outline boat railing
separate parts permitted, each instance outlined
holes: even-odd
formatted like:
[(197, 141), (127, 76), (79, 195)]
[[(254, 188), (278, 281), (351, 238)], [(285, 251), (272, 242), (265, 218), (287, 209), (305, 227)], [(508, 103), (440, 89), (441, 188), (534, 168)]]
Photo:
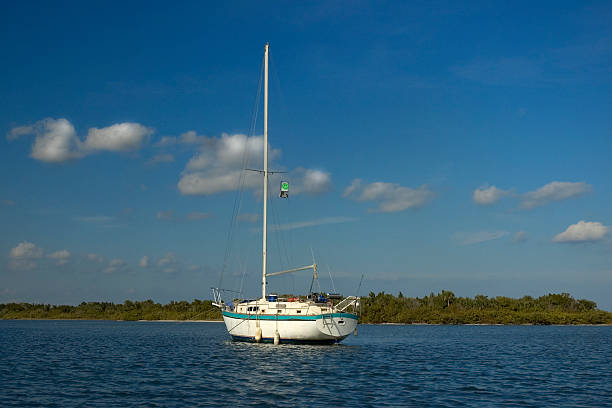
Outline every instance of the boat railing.
[(245, 300), (238, 298), (234, 297), (233, 302), (226, 303), (223, 299), (222, 292), (229, 292), (238, 294), (242, 293), (237, 291), (226, 289), (222, 289), (213, 287), (211, 288), (213, 295), (213, 300), (212, 304), (215, 306), (225, 310), (231, 310), (234, 304), (237, 304), (252, 301), (250, 300)]
[(359, 299), (360, 301), (360, 297), (352, 296), (348, 296), (337, 304), (336, 305), (335, 307), (337, 311), (342, 312), (347, 311), (350, 307), (352, 311), (358, 312), (359, 310), (360, 304)]
[(214, 287), (210, 289), (212, 289), (213, 297), (213, 305), (220, 308), (223, 308), (223, 302), (221, 294), (221, 290), (218, 288), (214, 288)]

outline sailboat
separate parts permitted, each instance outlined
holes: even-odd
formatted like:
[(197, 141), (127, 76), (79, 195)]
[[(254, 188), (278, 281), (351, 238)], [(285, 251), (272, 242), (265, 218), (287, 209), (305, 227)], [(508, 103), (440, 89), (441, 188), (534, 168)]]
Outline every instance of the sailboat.
[[(328, 344), (340, 342), (352, 333), (356, 333), (361, 298), (355, 296), (342, 297), (337, 294), (312, 293), (312, 285), (308, 296), (280, 297), (276, 294), (267, 294), (267, 280), (276, 276), (303, 271), (312, 270), (313, 280), (317, 279), (317, 262), (310, 265), (271, 273), (267, 271), (267, 246), (268, 178), (271, 173), (268, 169), (268, 60), (269, 44), (266, 44), (264, 54), (264, 154), (263, 173), (262, 284), (262, 296), (258, 299), (239, 299), (226, 303), (222, 298), (222, 290), (213, 287), (214, 300), (213, 304), (221, 309), (223, 320), (233, 341), (280, 343), (315, 343)], [(288, 182), (281, 182), (280, 197), (286, 197), (288, 193)]]

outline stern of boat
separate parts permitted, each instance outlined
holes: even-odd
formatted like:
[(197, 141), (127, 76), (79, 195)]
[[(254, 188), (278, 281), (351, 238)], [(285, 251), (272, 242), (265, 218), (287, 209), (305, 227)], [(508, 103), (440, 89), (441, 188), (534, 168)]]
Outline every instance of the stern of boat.
[(329, 314), (322, 314), (321, 319), (316, 320), (316, 326), (319, 331), (325, 335), (330, 336), (339, 340), (343, 339), (352, 333), (357, 328), (358, 316), (351, 313), (333, 313)]

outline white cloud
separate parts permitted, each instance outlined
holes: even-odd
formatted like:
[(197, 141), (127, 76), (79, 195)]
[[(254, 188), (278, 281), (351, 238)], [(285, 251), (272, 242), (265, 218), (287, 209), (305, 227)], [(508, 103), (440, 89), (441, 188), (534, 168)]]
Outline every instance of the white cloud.
[(94, 215), (90, 216), (77, 216), (73, 217), (73, 220), (83, 223), (94, 225), (101, 228), (117, 228), (122, 226), (118, 221), (117, 217), (104, 215)]
[(177, 143), (189, 145), (199, 144), (203, 144), (212, 141), (208, 138), (206, 136), (198, 135), (196, 131), (191, 130), (182, 134), (178, 137), (170, 136), (164, 136), (153, 145), (160, 148), (172, 147), (176, 145)]
[[(235, 134), (233, 135), (223, 134), (221, 138), (216, 140), (216, 155), (219, 161), (230, 166), (241, 165), (245, 160), (249, 163), (263, 163), (263, 151), (264, 141), (263, 136), (256, 136), (248, 137), (242, 134)], [(280, 155), (280, 151), (269, 146), (269, 151), (268, 155), (270, 161), (274, 160)]]
[(509, 192), (498, 188), (494, 186), (486, 187), (488, 186), (483, 186), (474, 190), (472, 195), (474, 203), (481, 205), (490, 205), (495, 203), (505, 196), (509, 194)]
[(167, 211), (158, 211), (156, 215), (156, 218), (159, 220), (172, 220), (174, 217), (174, 212), (171, 210)]
[(471, 245), (485, 242), (498, 239), (506, 236), (510, 233), (506, 231), (496, 231), (492, 232), (486, 231), (480, 231), (478, 232), (464, 232), (456, 233), (454, 237), (457, 243), (461, 245)]
[(71, 255), (69, 251), (65, 250), (61, 250), (56, 252), (55, 252), (48, 255), (48, 259), (49, 258), (56, 260), (57, 260), (57, 265), (61, 266), (67, 263), (71, 257)]
[(522, 198), (521, 205), (523, 208), (530, 209), (536, 207), (541, 206), (553, 201), (558, 201), (571, 198), (578, 197), (592, 191), (592, 186), (583, 182), (561, 182), (556, 181), (549, 183), (536, 190), (525, 193)]
[(161, 266), (167, 266), (175, 264), (176, 260), (174, 253), (170, 252), (168, 252), (165, 256), (158, 260), (158, 265)]
[(370, 210), (377, 212), (395, 212), (402, 211), (407, 209), (420, 207), (433, 199), (435, 195), (426, 185), (415, 189), (402, 186), (398, 184), (382, 182), (376, 182), (368, 184), (363, 184), (360, 179), (355, 179), (345, 191), (343, 196), (358, 201), (374, 201), (379, 203), (378, 208)]
[(186, 169), (190, 171), (194, 171), (201, 170), (205, 169), (211, 162), (206, 156), (206, 155), (197, 154), (197, 155), (191, 158), (187, 164)]
[(295, 176), (295, 180), (292, 184), (290, 194), (300, 194), (302, 193), (315, 195), (324, 193), (330, 190), (332, 185), (330, 173), (319, 170), (300, 168), (298, 168), (292, 172)]
[(518, 231), (513, 235), (512, 242), (515, 243), (520, 243), (526, 241), (528, 238), (528, 234), (524, 231)]
[(34, 126), (35, 125), (28, 125), (24, 126), (19, 126), (12, 129), (11, 130), (11, 131), (7, 133), (6, 138), (10, 141), (18, 139), (23, 136), (29, 135), (35, 133)]
[[(261, 195), (262, 180), (261, 174), (242, 170), (249, 168), (258, 169), (262, 167), (264, 141), (262, 136), (254, 136), (248, 137), (242, 134), (224, 134), (219, 138), (210, 138), (203, 136), (199, 136), (192, 130), (181, 135), (178, 139), (180, 143), (197, 144), (199, 150), (188, 162), (178, 183), (178, 188), (182, 195), (211, 195), (219, 193), (233, 191), (241, 187), (246, 190), (252, 190)], [(303, 168), (297, 168), (292, 172), (294, 177), (289, 180), (291, 184), (291, 194), (318, 194), (328, 191), (331, 187), (331, 174), (323, 171)], [(273, 162), (280, 157), (280, 150), (269, 147), (269, 169), (275, 169)], [(270, 177), (270, 186), (280, 181), (280, 177), (277, 173)]]
[(93, 216), (78, 216), (74, 217), (75, 220), (81, 222), (98, 224), (102, 224), (114, 221), (115, 218), (111, 216), (97, 215)]
[(70, 258), (70, 252), (64, 249), (60, 250), (62, 251), (52, 252), (54, 253), (47, 255), (52, 259), (65, 259)]
[(10, 256), (15, 259), (37, 259), (43, 257), (43, 250), (32, 243), (25, 241), (19, 244), (14, 248), (12, 248), (10, 252)]
[[(184, 195), (210, 195), (223, 192), (232, 191), (238, 188), (241, 172), (240, 170), (230, 171), (225, 169), (225, 172), (214, 170), (213, 171), (190, 173), (184, 174), (181, 178), (178, 184), (179, 191)], [(255, 175), (248, 174), (244, 175), (245, 187), (250, 189), (258, 187), (259, 183), (258, 179)]]
[(81, 143), (76, 134), (74, 126), (67, 119), (56, 119), (49, 118), (38, 122), (34, 125), (30, 127), (34, 135), (36, 135), (30, 156), (35, 159), (52, 163), (60, 163), (69, 160), (84, 157), (81, 148)]
[(163, 136), (159, 141), (154, 144), (154, 147), (165, 147), (174, 146), (176, 143), (176, 137), (168, 136)]
[(271, 227), (271, 230), (280, 231), (297, 229), (302, 228), (311, 227), (328, 224), (332, 224), (352, 222), (357, 221), (357, 219), (349, 217), (327, 217), (318, 220), (304, 221), (296, 222), (274, 226), (275, 227)]
[(108, 267), (104, 269), (105, 274), (106, 273), (113, 273), (118, 271), (122, 269), (127, 265), (125, 261), (121, 259), (115, 258), (110, 261)]
[(60, 163), (74, 159), (79, 159), (88, 154), (103, 150), (114, 151), (125, 151), (138, 149), (149, 135), (153, 133), (153, 130), (137, 123), (120, 123), (102, 129), (90, 128), (87, 137), (84, 142), (79, 138), (72, 123), (64, 118), (57, 119), (47, 118), (31, 125), (14, 127), (7, 135), (7, 140), (14, 140), (26, 135), (35, 135), (35, 140), (33, 144), (30, 156), (38, 160), (51, 163)]
[(104, 258), (97, 254), (91, 253), (86, 255), (87, 260), (94, 262), (103, 262)]
[(201, 220), (206, 219), (211, 217), (212, 216), (208, 213), (198, 212), (192, 212), (187, 215), (187, 219), (190, 220)]
[(148, 268), (149, 266), (149, 257), (147, 256), (143, 256), (140, 260), (139, 262), (139, 266), (142, 268)]
[(249, 213), (246, 213), (238, 215), (237, 219), (240, 221), (249, 222), (253, 223), (257, 221), (259, 219), (259, 215), (257, 214)]
[[(224, 133), (220, 138), (206, 138), (206, 143), (202, 143), (199, 151), (187, 164), (178, 184), (179, 191), (185, 195), (207, 195), (236, 190), (241, 183), (246, 189), (259, 189), (261, 182), (260, 174), (242, 171), (251, 165), (259, 169), (263, 160), (263, 136), (248, 137), (242, 134), (229, 135)], [(269, 148), (269, 160), (272, 161), (280, 156), (280, 150)]]
[(43, 256), (43, 250), (32, 243), (25, 241), (19, 244), (14, 248), (11, 249), (10, 254), (11, 261), (9, 264), (10, 267), (14, 269), (22, 269), (27, 270), (34, 269), (37, 265), (35, 261)]
[(191, 130), (184, 133), (179, 136), (178, 140), (180, 143), (187, 144), (201, 144), (207, 142), (209, 139), (204, 136), (198, 135), (195, 131)]
[(353, 180), (351, 184), (346, 188), (342, 196), (346, 198), (350, 196), (353, 192), (360, 189), (361, 188), (362, 180), (357, 178)]
[(558, 234), (553, 238), (553, 242), (567, 243), (593, 242), (603, 240), (609, 228), (603, 225), (599, 222), (586, 222), (582, 220), (577, 223), (569, 226), (564, 232)]
[(174, 161), (174, 156), (171, 154), (158, 154), (149, 159), (146, 164), (150, 166), (153, 166), (158, 164), (175, 162)]
[(90, 128), (85, 143), (85, 147), (90, 150), (103, 150), (116, 152), (125, 151), (130, 151), (139, 149), (148, 136), (154, 133), (152, 129), (136, 123), (121, 123), (100, 129), (96, 128)]

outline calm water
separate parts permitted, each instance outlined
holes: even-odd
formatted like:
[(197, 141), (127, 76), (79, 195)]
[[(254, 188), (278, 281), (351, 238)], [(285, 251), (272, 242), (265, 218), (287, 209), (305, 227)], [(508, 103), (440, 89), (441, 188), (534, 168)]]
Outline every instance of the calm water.
[(375, 406), (455, 407), (460, 406), (582, 406), (597, 407), (612, 406), (612, 327), (414, 326), (359, 326), (359, 337), (350, 336), (341, 346), (288, 346), (258, 345), (229, 342), (223, 323), (94, 322), (90, 321), (0, 321), (0, 406), (101, 406), (173, 406)]

